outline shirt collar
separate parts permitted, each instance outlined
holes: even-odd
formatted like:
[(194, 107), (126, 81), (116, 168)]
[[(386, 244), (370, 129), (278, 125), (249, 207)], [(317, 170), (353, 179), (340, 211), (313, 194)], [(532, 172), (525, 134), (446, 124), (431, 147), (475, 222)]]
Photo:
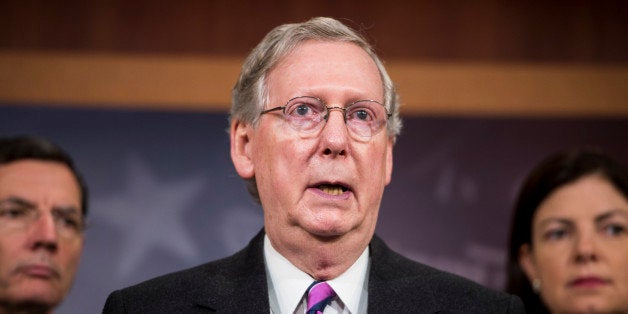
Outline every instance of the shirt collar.
[[(278, 252), (275, 250), (267, 236), (265, 234), (264, 243), (264, 255), (269, 276), (269, 291), (274, 291), (278, 307), (281, 313), (293, 313), (302, 300), (307, 289), (314, 279), (307, 274), (296, 267)], [(365, 282), (368, 268), (369, 254), (369, 250), (367, 246), (355, 263), (346, 271), (338, 277), (326, 282), (333, 288), (339, 298), (351, 313), (358, 313), (361, 298), (367, 293)]]

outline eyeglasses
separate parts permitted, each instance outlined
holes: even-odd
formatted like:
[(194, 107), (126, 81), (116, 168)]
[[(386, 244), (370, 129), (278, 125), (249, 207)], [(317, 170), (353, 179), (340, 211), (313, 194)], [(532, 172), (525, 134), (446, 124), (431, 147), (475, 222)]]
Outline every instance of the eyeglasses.
[(309, 96), (300, 96), (291, 99), (283, 106), (276, 107), (262, 111), (260, 115), (279, 110), (282, 110), (285, 118), (292, 128), (303, 135), (314, 135), (322, 129), (329, 116), (331, 110), (339, 110), (343, 111), (344, 120), (350, 132), (361, 139), (367, 139), (378, 133), (386, 124), (388, 119), (391, 115), (382, 103), (372, 100), (359, 100), (351, 103), (344, 108), (336, 106), (327, 106), (320, 98)]
[[(33, 204), (24, 200), (15, 198), (11, 198), (0, 201), (0, 230), (24, 230), (33, 225), (42, 216), (42, 211)], [(74, 208), (53, 208), (51, 212), (54, 222), (55, 228), (59, 235), (65, 238), (73, 238), (81, 235), (85, 228), (85, 223), (81, 213)]]

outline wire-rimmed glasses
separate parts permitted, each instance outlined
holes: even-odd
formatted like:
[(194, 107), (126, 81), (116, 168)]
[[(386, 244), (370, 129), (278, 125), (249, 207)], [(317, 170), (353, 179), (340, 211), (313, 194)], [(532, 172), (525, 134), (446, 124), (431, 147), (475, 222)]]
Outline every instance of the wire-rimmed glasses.
[(331, 110), (339, 110), (343, 111), (344, 120), (350, 133), (362, 139), (368, 139), (383, 129), (386, 125), (388, 119), (391, 115), (384, 105), (374, 100), (358, 100), (351, 103), (344, 107), (326, 105), (321, 99), (311, 96), (299, 96), (289, 100), (286, 105), (272, 108), (262, 111), (260, 115), (275, 111), (282, 110), (284, 117), (292, 128), (303, 135), (314, 135), (322, 129), (329, 116)]

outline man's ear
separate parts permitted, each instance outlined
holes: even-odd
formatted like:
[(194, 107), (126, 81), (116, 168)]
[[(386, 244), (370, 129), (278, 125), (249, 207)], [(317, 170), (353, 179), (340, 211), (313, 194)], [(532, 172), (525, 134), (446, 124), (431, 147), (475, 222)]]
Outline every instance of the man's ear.
[(526, 275), (529, 281), (532, 282), (539, 279), (536, 264), (532, 255), (532, 249), (529, 244), (525, 244), (520, 247), (519, 252), (519, 264), (522, 269)]
[(387, 185), (391, 182), (393, 166), (393, 150), (394, 140), (390, 138), (389, 138), (387, 143), (386, 154), (386, 173), (385, 184)]
[(253, 131), (251, 126), (241, 121), (235, 119), (231, 122), (230, 129), (230, 149), (232, 161), (239, 176), (245, 179), (249, 179), (253, 177), (255, 173), (254, 170), (254, 164), (251, 155), (253, 142), (252, 141)]

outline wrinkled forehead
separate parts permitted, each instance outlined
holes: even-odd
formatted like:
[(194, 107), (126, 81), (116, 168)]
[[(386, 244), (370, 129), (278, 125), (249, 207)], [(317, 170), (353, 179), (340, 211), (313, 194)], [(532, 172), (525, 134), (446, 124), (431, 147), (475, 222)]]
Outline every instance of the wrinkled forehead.
[(351, 93), (383, 102), (383, 85), (380, 73), (375, 62), (363, 48), (353, 43), (332, 41), (316, 41), (312, 40), (301, 43), (277, 62), (269, 72), (266, 78), (268, 93), (272, 99), (274, 94), (290, 95), (297, 96), (322, 90), (343, 90), (347, 93)]

